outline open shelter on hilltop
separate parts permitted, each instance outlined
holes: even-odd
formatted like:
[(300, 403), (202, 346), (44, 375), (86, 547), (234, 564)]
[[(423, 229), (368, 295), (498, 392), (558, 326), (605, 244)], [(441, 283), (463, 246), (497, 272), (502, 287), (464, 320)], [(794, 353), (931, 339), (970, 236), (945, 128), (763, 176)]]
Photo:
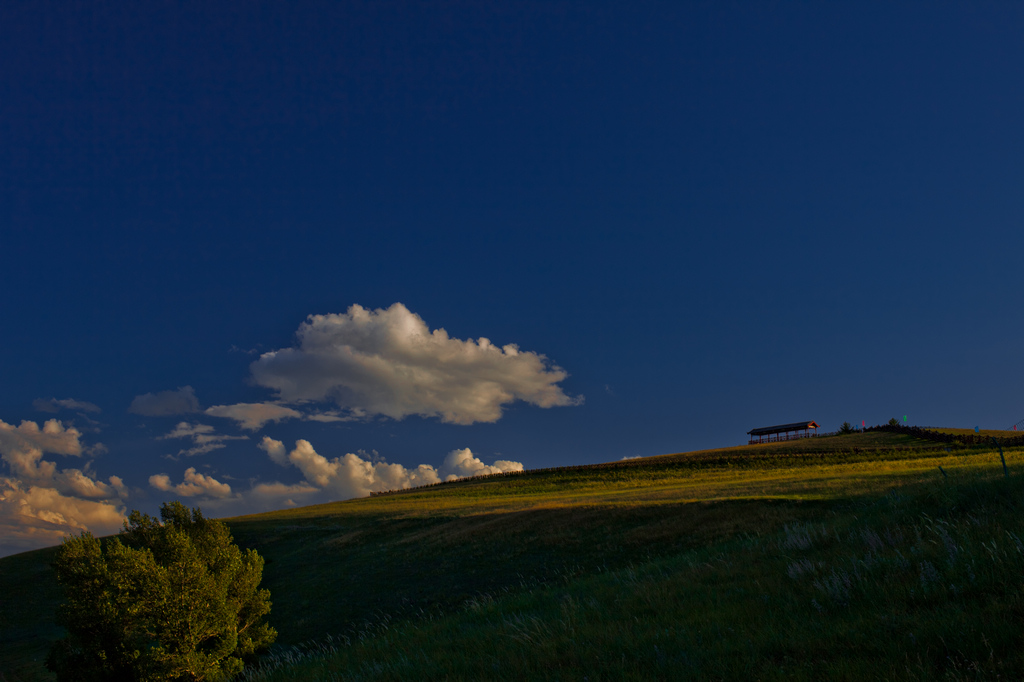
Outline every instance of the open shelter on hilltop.
[(757, 428), (747, 432), (750, 437), (749, 444), (756, 444), (791, 440), (813, 436), (813, 430), (820, 428), (814, 421), (806, 421), (781, 425)]

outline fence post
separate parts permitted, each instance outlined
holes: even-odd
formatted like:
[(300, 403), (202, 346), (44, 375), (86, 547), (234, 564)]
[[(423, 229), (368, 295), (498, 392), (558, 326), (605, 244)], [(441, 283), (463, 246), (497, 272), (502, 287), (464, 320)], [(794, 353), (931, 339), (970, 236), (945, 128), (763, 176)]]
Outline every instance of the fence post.
[(1009, 476), (1008, 471), (1003, 452), (1003, 448), (996, 439), (995, 437), (992, 437), (992, 441), (995, 443), (999, 450), (1002, 466), (1004, 471), (1004, 475), (1007, 479)]

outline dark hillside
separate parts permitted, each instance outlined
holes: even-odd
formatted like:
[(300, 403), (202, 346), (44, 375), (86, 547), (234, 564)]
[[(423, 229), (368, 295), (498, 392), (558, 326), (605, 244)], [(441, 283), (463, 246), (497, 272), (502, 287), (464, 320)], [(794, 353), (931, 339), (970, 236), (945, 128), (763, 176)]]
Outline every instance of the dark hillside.
[(56, 554), (56, 547), (51, 547), (7, 557), (0, 559), (0, 679), (15, 680), (35, 680), (50, 679), (42, 665), (51, 644), (62, 636), (62, 630), (53, 623), (54, 612), (61, 597), (60, 590), (54, 579), (50, 564)]
[[(272, 593), (271, 622), (280, 633), (279, 646), (357, 631), (376, 623), (419, 622), (424, 616), (457, 612), (482, 596), (516, 594), (690, 551), (733, 537), (772, 532), (789, 525), (829, 518), (843, 501), (938, 477), (938, 465), (952, 475), (968, 471), (998, 471), (999, 457), (991, 448), (951, 446), (898, 433), (870, 432), (753, 446), (743, 446), (465, 480), (374, 497), (227, 519), (239, 545), (255, 548), (266, 560), (263, 585)], [(58, 632), (51, 622), (59, 595), (48, 568), (53, 548), (0, 559), (0, 668), (10, 680), (47, 679), (39, 663)], [(1019, 451), (1006, 450), (1011, 467), (1021, 460)]]

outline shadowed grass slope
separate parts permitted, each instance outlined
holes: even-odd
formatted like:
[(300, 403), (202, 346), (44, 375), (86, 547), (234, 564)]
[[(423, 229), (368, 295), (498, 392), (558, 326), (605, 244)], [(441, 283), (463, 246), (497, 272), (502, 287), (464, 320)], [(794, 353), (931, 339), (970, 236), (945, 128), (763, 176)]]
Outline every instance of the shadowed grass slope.
[(1024, 612), (1024, 479), (1004, 479), (992, 471), (959, 473), (954, 479), (912, 484), (886, 494), (818, 506), (818, 519), (720, 539), (709, 544), (620, 568), (564, 578), (527, 592), (485, 594), (467, 602), (459, 611), (417, 622), (385, 623), (358, 635), (322, 641), (318, 649), (293, 650), (247, 673), (247, 681), (316, 680), (641, 680), (664, 679), (725, 680), (947, 680), (1021, 679), (1024, 667), (1020, 620)]
[[(987, 448), (949, 447), (899, 434), (875, 432), (671, 455), (471, 480), (355, 500), (227, 519), (238, 544), (257, 549), (266, 560), (263, 585), (272, 592), (271, 624), (280, 631), (280, 647), (364, 631), (450, 616), (490, 594), (528, 600), (567, 580), (602, 580), (629, 566), (664, 561), (743, 537), (816, 521), (852, 499), (882, 495), (891, 488), (939, 478), (938, 465), (953, 477), (975, 472), (1001, 472), (997, 453)], [(0, 560), (0, 589), (10, 584), (28, 585), (27, 571), (37, 586), (31, 600), (6, 590), (0, 613), (0, 666), (9, 679), (47, 679), (30, 659), (40, 657), (59, 634), (50, 623), (58, 596), (46, 567), (53, 550), (42, 550)], [(1019, 450), (1008, 450), (1011, 467), (1021, 459)]]

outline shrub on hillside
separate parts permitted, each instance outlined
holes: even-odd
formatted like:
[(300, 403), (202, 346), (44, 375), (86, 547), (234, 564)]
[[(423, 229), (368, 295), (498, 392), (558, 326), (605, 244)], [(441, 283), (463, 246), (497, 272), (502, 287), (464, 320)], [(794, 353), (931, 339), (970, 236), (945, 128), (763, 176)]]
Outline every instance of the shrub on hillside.
[(224, 523), (204, 518), (200, 509), (189, 510), (178, 501), (161, 506), (161, 521), (133, 510), (119, 535), (102, 542), (87, 532), (65, 540), (53, 565), (59, 581), (65, 586), (66, 598), (57, 619), (70, 633), (52, 647), (46, 665), (61, 681), (216, 681), (229, 679), (243, 669), (243, 660), (274, 641), (277, 632), (263, 621), (270, 610), (269, 591), (257, 589), (262, 578), (263, 560), (254, 550), (240, 551)]
[(848, 422), (843, 422), (838, 431), (840, 435), (855, 433), (856, 429)]

